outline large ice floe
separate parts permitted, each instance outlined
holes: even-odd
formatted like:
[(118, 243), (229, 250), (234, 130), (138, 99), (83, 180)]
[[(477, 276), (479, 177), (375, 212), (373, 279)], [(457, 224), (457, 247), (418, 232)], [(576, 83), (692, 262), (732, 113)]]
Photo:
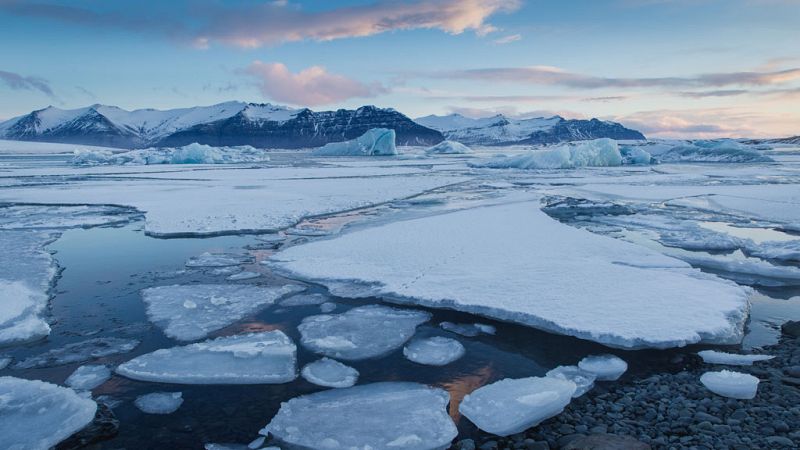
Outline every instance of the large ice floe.
[(267, 151), (254, 148), (250, 146), (216, 147), (197, 143), (193, 143), (182, 147), (172, 148), (154, 148), (142, 149), (120, 152), (94, 148), (90, 149), (79, 149), (74, 152), (72, 164), (77, 165), (144, 165), (167, 164), (228, 164), (265, 162), (271, 160)]
[(759, 379), (749, 374), (740, 373), (726, 370), (721, 371), (704, 373), (700, 378), (701, 383), (708, 389), (716, 394), (726, 397), (745, 400), (752, 399), (756, 396)]
[(359, 137), (349, 141), (329, 143), (319, 148), (313, 150), (312, 154), (316, 156), (382, 156), (397, 155), (397, 150), (395, 144), (395, 131), (391, 129), (379, 128), (374, 128), (367, 131)]
[(0, 448), (8, 450), (47, 450), (86, 426), (94, 419), (97, 406), (93, 400), (81, 396), (71, 389), (40, 381), (28, 380), (12, 377), (0, 377)]
[(560, 413), (569, 404), (577, 387), (572, 381), (551, 377), (531, 377), (519, 379), (504, 379), (482, 387), (465, 396), (459, 407), (459, 412), (465, 416), (479, 428), (486, 432), (502, 436), (518, 433), (537, 425), (543, 421)]
[(406, 358), (413, 362), (424, 365), (441, 366), (446, 365), (461, 358), (465, 352), (465, 348), (461, 343), (454, 339), (438, 336), (427, 338), (415, 339), (408, 343), (404, 348), (403, 352)]
[(770, 360), (774, 358), (774, 356), (761, 354), (737, 354), (722, 352), (714, 350), (706, 350), (698, 352), (698, 354), (705, 363), (714, 364), (746, 366), (752, 365), (755, 362)]
[[(465, 311), (624, 348), (673, 347), (702, 341), (733, 343), (740, 341), (752, 290), (693, 269), (686, 263), (645, 247), (563, 225), (540, 211), (538, 201), (519, 201), (392, 223), (356, 231), (331, 239), (298, 245), (274, 254), (270, 262), (277, 270), (326, 285), (336, 295), (355, 297), (380, 296), (392, 301)], [(323, 340), (331, 334), (322, 332), (313, 338)], [(325, 328), (324, 321), (313, 327)], [(341, 346), (351, 345), (343, 340)]]
[(219, 284), (191, 284), (154, 287), (142, 290), (142, 297), (147, 306), (147, 314), (150, 320), (162, 328), (167, 336), (184, 341), (195, 340), (205, 338), (210, 332), (218, 330), (239, 320), (273, 303), (281, 297), (302, 291), (303, 287), (296, 285), (286, 285), (278, 287), (264, 287), (242, 284), (223, 285)]
[(184, 384), (275, 384), (288, 382), (296, 379), (296, 346), (282, 331), (270, 331), (217, 338), (185, 346), (162, 349), (139, 356), (117, 367), (116, 373), (135, 380)]
[(565, 144), (532, 151), (514, 156), (502, 156), (485, 161), (472, 163), (473, 167), (482, 167), (500, 169), (512, 168), (519, 169), (569, 169), (581, 167), (594, 167), (619, 166), (624, 162), (616, 141), (607, 138), (599, 139), (571, 144)]
[(302, 345), (315, 352), (334, 358), (349, 360), (359, 360), (382, 356), (400, 347), (414, 335), (417, 326), (429, 320), (431, 315), (426, 312), (393, 308), (380, 305), (368, 305), (355, 308), (343, 313), (334, 315), (316, 315), (305, 318), (297, 328), (300, 332)]
[(457, 435), (457, 430), (447, 411), (449, 396), (445, 391), (416, 383), (398, 382), (383, 382), (342, 389), (329, 390), (295, 398), (282, 404), (277, 414), (260, 433), (268, 433), (291, 448), (300, 448), (334, 450), (365, 449), (404, 449), (423, 450), (446, 449)]
[(329, 358), (324, 357), (319, 360), (315, 361), (304, 366), (301, 372), (302, 377), (311, 383), (321, 386), (339, 388), (344, 388), (353, 386), (358, 381), (359, 373), (356, 369)]
[(150, 414), (170, 414), (176, 411), (183, 403), (182, 392), (156, 392), (139, 396), (135, 399), (134, 404), (143, 412)]
[(427, 148), (425, 152), (429, 155), (442, 154), (468, 154), (473, 153), (472, 149), (461, 143), (455, 141), (445, 140), (431, 147)]

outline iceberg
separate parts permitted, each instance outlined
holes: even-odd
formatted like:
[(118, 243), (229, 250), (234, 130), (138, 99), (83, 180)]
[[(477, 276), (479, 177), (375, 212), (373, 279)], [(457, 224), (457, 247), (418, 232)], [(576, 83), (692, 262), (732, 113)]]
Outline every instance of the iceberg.
[(102, 337), (71, 343), (38, 355), (31, 356), (15, 364), (13, 368), (22, 369), (43, 368), (89, 361), (94, 359), (126, 353), (131, 351), (139, 345), (140, 340), (110, 337)]
[(170, 414), (176, 411), (183, 403), (182, 392), (157, 392), (138, 396), (134, 401), (135, 406), (143, 412), (150, 414)]
[(385, 156), (398, 154), (395, 144), (395, 131), (391, 129), (379, 128), (374, 128), (367, 131), (359, 137), (349, 141), (329, 143), (319, 148), (313, 150), (312, 154), (316, 156)]
[[(540, 202), (512, 196), (507, 204), (487, 206), (373, 226), (328, 239), (300, 244), (273, 254), (268, 265), (289, 276), (323, 284), (335, 295), (346, 297), (381, 297), (389, 301), (458, 310), (586, 339), (619, 348), (668, 348), (700, 342), (738, 343), (741, 339), (752, 290), (692, 268), (686, 263), (645, 247), (571, 227), (554, 220), (540, 210)], [(345, 339), (341, 345), (353, 345)], [(321, 332), (315, 339), (326, 338)]]
[(615, 355), (606, 354), (604, 355), (598, 355), (588, 356), (584, 358), (578, 363), (578, 367), (583, 370), (591, 373), (595, 375), (597, 380), (604, 381), (613, 381), (618, 379), (627, 371), (628, 367), (627, 363), (623, 360)]
[(624, 162), (616, 141), (606, 138), (572, 144), (567, 144), (531, 151), (521, 155), (499, 157), (482, 162), (470, 163), (474, 167), (501, 169), (571, 169), (581, 167), (596, 167), (619, 166)]
[(313, 384), (326, 387), (339, 388), (346, 388), (355, 385), (358, 379), (359, 373), (356, 369), (329, 358), (323, 357), (321, 359), (308, 364), (301, 369), (301, 374), (304, 379)]
[(139, 356), (117, 367), (116, 372), (121, 375), (135, 380), (182, 384), (277, 384), (289, 382), (296, 378), (296, 346), (282, 331), (270, 331), (218, 338), (185, 346), (159, 350)]
[(216, 147), (197, 143), (193, 143), (182, 147), (172, 148), (150, 148), (119, 152), (102, 149), (79, 149), (74, 152), (71, 164), (79, 166), (116, 165), (145, 165), (168, 164), (229, 164), (266, 162), (270, 160), (268, 152), (248, 146)]
[(453, 339), (437, 336), (433, 337), (420, 339), (414, 339), (405, 346), (403, 352), (405, 357), (411, 361), (419, 364), (437, 366), (443, 366), (459, 359), (465, 354), (465, 348), (461, 343)]
[(718, 395), (730, 398), (745, 400), (753, 399), (756, 395), (759, 382), (759, 379), (751, 375), (726, 370), (704, 373), (700, 378), (701, 383), (711, 391)]
[(714, 364), (746, 366), (752, 365), (754, 362), (770, 360), (774, 358), (774, 356), (768, 355), (752, 355), (735, 354), (711, 350), (706, 350), (698, 352), (698, 354), (705, 363)]
[(577, 366), (559, 366), (545, 373), (547, 377), (556, 378), (573, 382), (576, 386), (576, 389), (572, 396), (576, 398), (581, 396), (593, 388), (595, 381), (597, 377), (596, 374), (582, 369)]
[(666, 151), (657, 155), (657, 158), (662, 162), (693, 162), (716, 163), (743, 163), (774, 162), (773, 159), (748, 146), (732, 140), (699, 140), (673, 147)]
[(624, 146), (619, 149), (622, 157), (622, 163), (628, 165), (648, 165), (652, 163), (653, 159), (651, 154), (642, 148), (634, 146)]
[(518, 433), (535, 426), (547, 419), (560, 414), (570, 402), (577, 386), (571, 381), (549, 377), (531, 377), (519, 379), (506, 379), (481, 387), (464, 397), (459, 407), (459, 412), (465, 416), (480, 429), (486, 432), (501, 436), (507, 436)]
[(446, 449), (458, 434), (457, 430), (447, 411), (449, 395), (443, 390), (415, 383), (401, 382), (382, 382), (342, 389), (329, 390), (295, 398), (283, 403), (276, 415), (265, 428), (261, 430), (261, 434), (274, 436), (277, 440), (292, 448), (301, 448), (335, 450), (364, 449), (396, 449), (423, 450)]
[(263, 287), (246, 284), (219, 285), (211, 284), (191, 284), (154, 287), (142, 290), (142, 297), (146, 305), (147, 314), (150, 320), (163, 329), (167, 336), (183, 341), (195, 340), (204, 338), (211, 332), (218, 330), (262, 309), (284, 296), (303, 291), (303, 287), (296, 285), (287, 285), (279, 287)]
[(0, 378), (0, 442), (0, 448), (11, 450), (47, 450), (82, 429), (94, 419), (97, 407), (94, 401), (79, 395), (71, 389), (40, 381), (23, 379), (5, 376)]
[(316, 315), (305, 318), (297, 328), (300, 332), (302, 345), (314, 352), (338, 359), (355, 360), (374, 358), (384, 355), (400, 347), (414, 335), (417, 326), (429, 320), (431, 315), (426, 312), (392, 308), (380, 305), (369, 305), (355, 308), (336, 315)]
[(472, 149), (471, 149), (465, 145), (455, 141), (445, 140), (431, 147), (427, 148), (425, 152), (429, 155), (440, 154), (468, 154), (473, 153)]
[(65, 384), (70, 387), (77, 390), (91, 390), (105, 383), (111, 376), (111, 371), (106, 365), (86, 365), (78, 367), (66, 380)]

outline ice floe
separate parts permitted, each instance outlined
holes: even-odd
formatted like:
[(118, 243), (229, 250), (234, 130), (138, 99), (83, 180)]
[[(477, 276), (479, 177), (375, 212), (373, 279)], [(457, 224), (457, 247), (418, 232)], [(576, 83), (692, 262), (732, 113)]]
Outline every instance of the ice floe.
[(100, 149), (79, 149), (75, 151), (71, 162), (75, 165), (145, 165), (168, 164), (228, 164), (266, 162), (270, 160), (268, 152), (250, 146), (216, 147), (197, 143), (193, 143), (182, 147), (170, 148), (169, 147), (140, 149), (120, 152)]
[(239, 281), (253, 279), (261, 277), (260, 273), (248, 271), (243, 271), (231, 275), (226, 278), (227, 280), (232, 281)]
[(471, 163), (474, 167), (480, 167), (500, 169), (510, 168), (521, 169), (569, 169), (581, 167), (590, 167), (620, 166), (623, 161), (617, 142), (611, 139), (604, 138), (595, 140), (571, 144), (564, 144), (539, 150), (535, 150), (515, 156), (502, 156), (486, 161)]
[(312, 153), (317, 156), (380, 156), (395, 155), (398, 153), (395, 145), (395, 131), (391, 129), (379, 128), (374, 128), (367, 131), (359, 137), (349, 141), (329, 143), (319, 148), (315, 149)]
[(661, 162), (689, 162), (740, 163), (773, 162), (773, 159), (754, 149), (738, 142), (731, 140), (699, 140), (673, 147), (666, 151), (658, 153), (656, 156)]
[(597, 378), (597, 374), (582, 369), (577, 366), (559, 366), (546, 373), (546, 376), (574, 382), (576, 386), (576, 390), (573, 394), (573, 398), (581, 396), (593, 388), (594, 383)]
[(424, 365), (441, 366), (446, 365), (461, 358), (465, 352), (464, 346), (457, 340), (439, 336), (427, 338), (413, 339), (404, 347), (403, 353), (406, 358), (413, 362)]
[(583, 370), (594, 374), (599, 381), (613, 381), (618, 379), (627, 371), (628, 367), (627, 363), (622, 359), (614, 355), (606, 354), (604, 355), (594, 355), (585, 357), (578, 363), (578, 367)]
[(398, 302), (465, 311), (625, 348), (674, 347), (702, 341), (735, 343), (741, 339), (751, 290), (691, 268), (688, 264), (642, 246), (588, 232), (557, 222), (539, 210), (539, 202), (520, 201), (386, 224), (359, 230), (331, 239), (297, 245), (271, 256), (271, 265), (279, 271), (326, 285), (334, 295), (357, 297), (377, 296)]
[(760, 258), (786, 262), (800, 262), (800, 239), (796, 240), (782, 241), (772, 241), (762, 242), (757, 244), (751, 243), (745, 246), (746, 252), (750, 255), (756, 256)]
[(439, 323), (439, 325), (442, 329), (467, 337), (474, 337), (480, 334), (487, 334), (494, 335), (496, 332), (496, 328), (490, 325), (477, 323), (473, 324), (469, 324), (455, 323), (447, 321)]
[(324, 303), (328, 300), (328, 297), (318, 293), (313, 293), (311, 294), (300, 294), (291, 296), (284, 299), (279, 302), (280, 306), (286, 307), (303, 306), (320, 305)]
[(536, 425), (549, 418), (561, 413), (570, 402), (576, 387), (574, 382), (551, 377), (531, 377), (519, 379), (506, 379), (481, 387), (464, 397), (459, 407), (459, 412), (465, 416), (480, 429), (489, 433), (505, 436), (521, 432)]
[(139, 345), (140, 341), (133, 339), (110, 337), (101, 337), (68, 344), (37, 355), (30, 356), (14, 365), (16, 369), (25, 369), (51, 367), (74, 363), (80, 363), (99, 358), (130, 352)]
[(11, 450), (47, 450), (86, 426), (94, 419), (97, 406), (93, 400), (81, 396), (71, 389), (40, 381), (23, 379), (5, 376), (0, 378), (0, 448)]
[(170, 414), (174, 412), (183, 404), (184, 400), (181, 392), (157, 392), (138, 396), (134, 402), (135, 406), (143, 412), (150, 414)]
[(305, 318), (297, 328), (300, 332), (302, 345), (315, 352), (334, 358), (348, 360), (358, 360), (372, 358), (384, 355), (400, 347), (414, 335), (417, 326), (430, 319), (430, 314), (426, 312), (393, 308), (380, 305), (369, 305), (351, 309), (344, 313), (333, 315), (316, 315)]
[(319, 305), (319, 307), (321, 312), (326, 314), (332, 312), (336, 309), (337, 305), (335, 303), (329, 302), (325, 302)]
[(213, 331), (218, 330), (239, 320), (273, 303), (281, 297), (302, 291), (303, 287), (296, 285), (286, 285), (278, 287), (264, 287), (246, 284), (191, 284), (154, 287), (142, 290), (142, 297), (147, 307), (147, 314), (150, 320), (163, 329), (166, 335), (182, 341), (201, 339)]
[(184, 346), (158, 350), (154, 352), (142, 355), (120, 365), (116, 370), (118, 374), (137, 380), (183, 384), (275, 384), (288, 382), (296, 379), (296, 346), (282, 331), (270, 331), (218, 338)]
[(774, 356), (761, 354), (751, 354), (747, 355), (743, 354), (736, 354), (723, 352), (712, 350), (706, 350), (698, 352), (698, 354), (705, 363), (714, 364), (745, 366), (751, 365), (755, 362), (769, 360), (774, 358)]
[(726, 370), (704, 373), (700, 378), (701, 383), (712, 392), (725, 397), (744, 400), (753, 399), (756, 395), (759, 382), (759, 379), (751, 375)]
[(455, 141), (445, 140), (431, 147), (427, 148), (425, 152), (430, 155), (439, 154), (468, 154), (473, 153), (472, 149), (461, 143)]
[(356, 369), (324, 356), (323, 358), (308, 364), (301, 370), (301, 376), (309, 382), (320, 386), (338, 388), (344, 388), (354, 386), (358, 379), (359, 373)]
[(447, 448), (457, 435), (457, 430), (447, 411), (449, 396), (445, 391), (419, 384), (403, 382), (383, 382), (342, 389), (329, 390), (295, 398), (283, 403), (277, 414), (261, 432), (264, 436), (268, 433), (291, 447), (333, 450), (360, 449), (401, 449), (430, 450)]
[(253, 260), (252, 256), (243, 254), (225, 253), (215, 253), (205, 252), (203, 254), (189, 258), (185, 263), (186, 267), (196, 268), (199, 267), (220, 267), (237, 266), (243, 264), (251, 263)]
[(91, 390), (106, 382), (111, 376), (111, 371), (106, 365), (86, 365), (78, 367), (66, 380), (65, 384), (70, 387), (77, 390)]

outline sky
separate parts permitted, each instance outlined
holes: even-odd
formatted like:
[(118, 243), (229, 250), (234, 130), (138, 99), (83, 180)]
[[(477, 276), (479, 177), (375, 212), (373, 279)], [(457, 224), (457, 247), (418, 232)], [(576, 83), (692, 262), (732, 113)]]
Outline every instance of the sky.
[(0, 0), (0, 119), (7, 119), (46, 107), (76, 108), (98, 103), (130, 109), (187, 107), (235, 100), (272, 103), (323, 110), (372, 104), (396, 109), (411, 117), (457, 113), (477, 118), (500, 113), (516, 117), (560, 116), (614, 120), (658, 138), (780, 137), (800, 134), (800, 0), (339, 0), (335, 1), (251, 0), (232, 1), (212, 0), (135, 1), (119, 0)]

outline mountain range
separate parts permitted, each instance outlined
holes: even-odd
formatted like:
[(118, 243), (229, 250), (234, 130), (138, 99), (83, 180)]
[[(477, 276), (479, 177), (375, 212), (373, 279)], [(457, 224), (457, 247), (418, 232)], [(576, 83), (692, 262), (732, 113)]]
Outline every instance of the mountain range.
[(217, 146), (250, 145), (261, 148), (307, 148), (355, 138), (372, 128), (390, 128), (396, 131), (397, 145), (415, 145), (428, 146), (449, 139), (472, 145), (542, 144), (607, 137), (617, 139), (645, 139), (642, 134), (616, 123), (597, 120), (568, 120), (558, 116), (530, 119), (511, 119), (501, 115), (479, 119), (472, 119), (456, 114), (445, 116), (427, 116), (413, 120), (394, 109), (365, 106), (352, 110), (315, 111), (305, 108), (297, 109), (279, 105), (238, 102), (225, 102), (217, 105), (166, 110), (144, 109), (129, 111), (113, 106), (97, 105), (67, 110), (52, 106), (0, 123), (0, 139), (81, 144), (125, 148), (137, 148), (186, 145), (194, 142)]

